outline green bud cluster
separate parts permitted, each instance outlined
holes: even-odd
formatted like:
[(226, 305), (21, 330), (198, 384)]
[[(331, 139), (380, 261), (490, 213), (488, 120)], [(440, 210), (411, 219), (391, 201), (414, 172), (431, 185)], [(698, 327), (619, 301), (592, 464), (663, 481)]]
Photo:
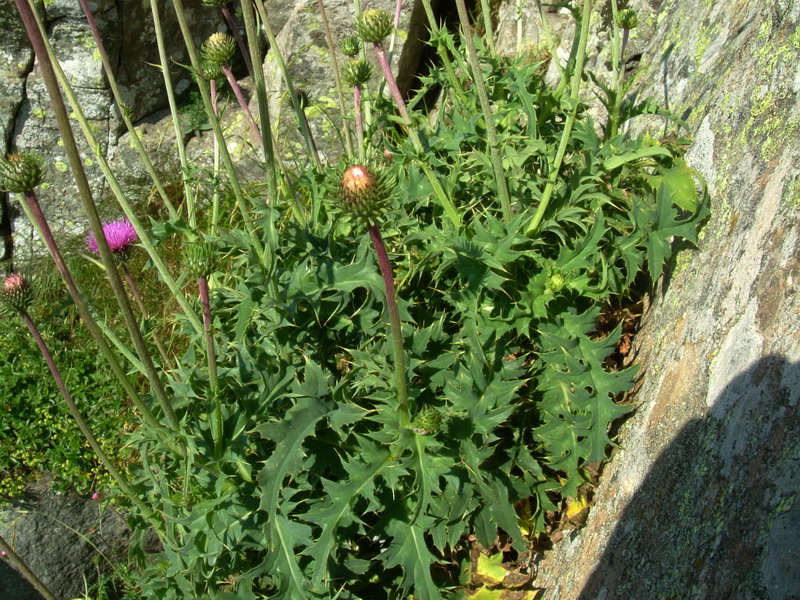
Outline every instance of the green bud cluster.
[(205, 70), (205, 63), (220, 65), (230, 62), (236, 50), (236, 42), (232, 37), (226, 34), (218, 32), (210, 36), (201, 46), (201, 55), (204, 65)]
[(2, 289), (0, 292), (0, 297), (4, 309), (14, 312), (20, 312), (27, 311), (32, 302), (32, 291), (30, 285), (25, 277), (16, 273), (12, 273), (5, 278)]
[(554, 292), (558, 292), (566, 286), (568, 282), (566, 278), (560, 271), (555, 271), (550, 275), (547, 286)]
[(354, 59), (345, 64), (342, 74), (343, 79), (350, 87), (362, 86), (370, 79), (373, 73), (372, 66), (366, 60), (360, 59)]
[(346, 56), (351, 57), (355, 57), (359, 52), (361, 48), (361, 42), (357, 37), (351, 36), (342, 40), (340, 47), (341, 52)]
[(208, 81), (222, 77), (223, 73), (221, 64), (208, 59), (207, 57), (201, 55), (200, 60), (201, 66), (200, 68), (202, 77)]
[(201, 277), (207, 277), (216, 270), (217, 260), (216, 252), (212, 245), (202, 239), (198, 239), (193, 241), (188, 241), (184, 244), (183, 251), (183, 260), (185, 269), (190, 279), (195, 280)]
[(357, 19), (356, 24), (356, 29), (359, 37), (365, 43), (370, 43), (379, 44), (393, 31), (393, 21), (392, 17), (388, 12), (378, 9), (370, 9), (361, 13)]
[(414, 423), (414, 430), (421, 435), (434, 435), (438, 433), (442, 430), (443, 416), (440, 410), (434, 407), (426, 406), (418, 413)]
[(357, 218), (372, 221), (380, 214), (390, 194), (390, 186), (382, 171), (373, 172), (365, 166), (356, 164), (349, 167), (343, 175), (340, 186), (340, 193), (345, 210)]
[(639, 17), (637, 11), (630, 9), (626, 9), (619, 12), (617, 16), (617, 25), (621, 28), (630, 30), (636, 28), (639, 23)]
[(10, 155), (5, 159), (0, 158), (0, 188), (8, 192), (21, 193), (30, 193), (44, 180), (45, 165), (43, 159), (37, 154), (24, 152)]

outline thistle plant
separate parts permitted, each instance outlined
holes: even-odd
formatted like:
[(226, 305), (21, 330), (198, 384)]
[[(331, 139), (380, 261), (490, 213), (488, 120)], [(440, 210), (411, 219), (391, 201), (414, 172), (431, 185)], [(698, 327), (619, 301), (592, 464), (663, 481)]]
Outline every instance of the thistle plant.
[(219, 8), (225, 19), (232, 34), (235, 39), (247, 67), (248, 74), (252, 77), (254, 72), (249, 53), (243, 39), (239, 33), (239, 29), (230, 11), (228, 6), (231, 0), (202, 0), (202, 4), (207, 7), (214, 8)]
[(394, 29), (392, 17), (389, 13), (379, 9), (369, 9), (359, 15), (356, 22), (356, 29), (361, 40), (372, 45), (378, 58), (384, 76), (398, 110), (404, 122), (409, 125), (410, 119), (405, 102), (399, 89), (393, 74), (383, 46), (384, 41)]
[[(695, 241), (706, 201), (682, 155), (683, 146), (618, 134), (626, 118), (651, 111), (651, 103), (621, 104), (600, 133), (587, 116), (586, 50), (594, 2), (583, 1), (570, 58), (558, 83), (547, 85), (538, 60), (495, 56), (489, 20), (485, 43), (475, 38), (463, 0), (459, 0), (460, 32), (439, 27), (428, 0), (422, 1), (442, 67), (424, 76), (405, 104), (390, 70), (386, 38), (399, 34), (398, 14), (356, 8), (358, 37), (342, 40), (342, 81), (354, 89), (352, 108), (338, 101), (344, 143), (339, 160), (317, 153), (305, 112), (307, 99), (293, 82), (260, 0), (241, 3), (263, 137), (257, 153), (264, 172), (251, 176), (235, 165), (216, 115), (214, 75), (230, 73), (236, 42), (218, 33), (196, 48), (181, 0), (170, 5), (180, 25), (219, 158), (210, 172), (189, 163), (179, 143), (184, 194), (168, 218), (145, 224), (101, 154), (95, 155), (127, 221), (93, 223), (91, 239), (109, 271), (120, 269), (134, 290), (125, 256), (136, 239), (166, 288), (158, 313), (175, 354), (150, 371), (146, 344), (129, 348), (112, 323), (97, 324), (76, 283), (68, 284), (87, 326), (96, 330), (123, 374), (141, 374), (127, 389), (142, 419), (125, 442), (136, 448), (139, 457), (110, 492), (130, 511), (142, 598), (446, 598), (461, 590), (457, 563), (470, 556), (475, 541), (491, 549), (501, 533), (508, 555), (529, 550), (530, 541), (555, 527), (560, 504), (579, 498), (590, 466), (607, 458), (612, 423), (630, 409), (616, 402), (632, 384), (636, 368), (613, 368), (609, 360), (628, 321), (607, 326), (603, 308), (636, 298), (667, 269), (674, 237)], [(43, 70), (70, 154), (76, 154), (58, 83), (91, 149), (100, 148), (26, 0), (15, 0), (30, 30)], [(304, 144), (277, 152), (273, 131), (258, 39), (259, 26), (268, 37)], [(48, 170), (42, 159), (22, 154), (0, 162), (2, 185), (23, 195), (23, 204), (50, 247), (57, 245), (32, 191)], [(366, 85), (373, 70), (361, 55), (361, 42), (375, 49), (392, 99)], [(29, 300), (26, 284), (9, 275), (7, 301), (18, 314)], [(158, 2), (150, 2), (167, 87), (169, 64), (163, 45)], [(153, 555), (140, 541), (153, 525), (162, 547)], [(317, 4), (331, 57), (336, 49), (322, 3)], [(441, 90), (435, 116), (421, 110), (426, 96)], [(53, 257), (68, 282), (70, 275), (56, 247)], [(358, 157), (348, 141), (352, 123), (358, 140)], [(80, 158), (70, 163), (81, 181)]]

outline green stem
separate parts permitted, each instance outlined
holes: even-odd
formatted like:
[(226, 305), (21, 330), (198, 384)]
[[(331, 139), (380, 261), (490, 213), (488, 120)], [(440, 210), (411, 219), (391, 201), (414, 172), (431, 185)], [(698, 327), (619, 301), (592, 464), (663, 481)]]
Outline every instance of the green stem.
[(322, 0), (317, 0), (318, 7), (324, 29), (333, 72), (338, 101), (342, 119), (345, 138), (345, 145), (348, 156), (354, 156), (354, 149), (350, 129), (345, 119), (346, 109), (345, 98), (338, 63), (336, 56), (336, 50), (326, 12), (324, 5)]
[(172, 408), (161, 380), (140, 330), (117, 269), (114, 258), (108, 246), (79, 151), (76, 143), (54, 69), (44, 41), (44, 33), (40, 28), (29, 0), (15, 0), (40, 66), (41, 75), (45, 83), (58, 126), (66, 155), (76, 182), (83, 207), (96, 240), (101, 260), (105, 268), (107, 276), (132, 342), (143, 363), (150, 386), (171, 426), (177, 430), (180, 424)]
[(180, 120), (175, 96), (170, 75), (170, 63), (167, 55), (161, 26), (157, 0), (150, 0), (150, 4), (159, 55), (159, 59), (173, 125), (174, 132), (182, 173), (184, 193), (190, 213), (193, 212), (193, 198), (189, 181), (189, 168), (183, 136), (180, 125)]
[(456, 97), (462, 97), (464, 90), (460, 80), (457, 76), (445, 44), (441, 39), (442, 29), (438, 23), (434, 14), (429, 0), (422, 0), (422, 4), (428, 20), (430, 31), (436, 39), (436, 49), (448, 75), (447, 79), (455, 88), (457, 92)]
[[(484, 23), (485, 35), (490, 52), (494, 55), (495, 53), (494, 38), (491, 17), (491, 8), (488, 0), (481, 0), (481, 10)], [(469, 20), (462, 16), (462, 27), (464, 21)], [(457, 0), (458, 4), (463, 4), (463, 0)], [(459, 14), (461, 18), (461, 9), (459, 6)]]
[[(244, 227), (253, 248), (261, 263), (268, 270), (269, 264), (265, 253), (263, 244), (257, 235), (249, 214), (249, 208), (246, 204), (240, 184), (219, 122), (211, 104), (209, 88), (202, 79), (198, 76), (197, 83), (205, 111), (217, 139), (225, 168), (228, 174), (229, 180)], [(181, 0), (172, 0), (173, 5), (193, 70), (197, 73), (202, 73), (202, 68), (198, 52), (193, 40), (192, 32), (185, 17)], [(269, 138), (266, 129), (263, 136), (265, 140)], [(267, 164), (271, 158), (266, 155)], [(252, 44), (256, 42), (252, 39), (248, 41)], [(262, 127), (266, 127), (266, 123), (261, 123)], [(271, 180), (268, 174), (268, 185)]]
[(542, 220), (547, 208), (557, 180), (577, 113), (580, 101), (578, 96), (585, 62), (586, 47), (592, 6), (592, 0), (584, 0), (583, 11), (581, 18), (581, 26), (575, 66), (572, 75), (570, 93), (571, 109), (565, 123), (556, 156), (551, 164), (544, 192), (534, 215), (524, 230), (528, 238), (535, 234)]
[(607, 139), (611, 139), (616, 135), (619, 125), (619, 111), (621, 102), (622, 88), (621, 65), (621, 56), (618, 21), (618, 9), (617, 0), (610, 0), (612, 15), (611, 58), (612, 60), (612, 82), (613, 98), (610, 98), (612, 104), (608, 109), (608, 116)]
[(49, 589), (31, 570), (27, 565), (24, 560), (20, 558), (9, 544), (5, 540), (1, 535), (0, 538), (0, 550), (6, 554), (11, 562), (20, 573), (42, 596), (46, 600), (56, 600), (56, 597)]
[(258, 43), (259, 38), (257, 23), (250, 1), (248, 0), (241, 3), (247, 38), (250, 60), (252, 67), (257, 99), (262, 138), (268, 193), (271, 203), (277, 203), (278, 199), (277, 184), (277, 174), (272, 135), (272, 125), (269, 110), (269, 105), (260, 47)]
[[(506, 177), (502, 164), (500, 146), (494, 121), (494, 117), (482, 73), (464, 0), (455, 0), (467, 49), (468, 58), (473, 75), (473, 81), (476, 86), (486, 126), (491, 159), (504, 219), (508, 223), (513, 217)], [(487, 30), (487, 34), (491, 31)]]
[(410, 413), (408, 402), (406, 362), (400, 317), (397, 303), (392, 269), (385, 246), (377, 224), (371, 222), (367, 228), (376, 251), (385, 287), (387, 308), (389, 313), (394, 361), (396, 386), (398, 406), (401, 427), (410, 427)]
[(120, 109), (120, 113), (128, 131), (135, 150), (143, 162), (145, 169), (152, 180), (163, 202), (167, 208), (171, 218), (177, 218), (177, 211), (169, 199), (168, 195), (146, 151), (143, 146), (130, 116), (130, 111), (123, 101), (118, 86), (113, 69), (103, 44), (94, 18), (86, 0), (79, 0), (88, 23), (97, 49), (111, 90), (115, 101)]
[(302, 110), (291, 78), (277, 40), (267, 18), (266, 10), (263, 4), (262, 0), (257, 0), (256, 5), (265, 32), (270, 46), (270, 52), (275, 59), (277, 63), (287, 89), (287, 93), (290, 101), (297, 116), (307, 151), (314, 161), (318, 169), (321, 170), (322, 166), (317, 154), (312, 150), (311, 133), (304, 119), (301, 118)]

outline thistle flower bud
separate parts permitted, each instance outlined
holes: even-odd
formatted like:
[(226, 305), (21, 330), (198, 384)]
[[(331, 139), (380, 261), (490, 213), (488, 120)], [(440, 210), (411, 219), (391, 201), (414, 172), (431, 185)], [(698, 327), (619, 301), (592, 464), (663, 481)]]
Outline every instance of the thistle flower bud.
[(356, 164), (349, 167), (345, 172), (341, 180), (340, 191), (344, 207), (347, 211), (355, 217), (371, 221), (380, 213), (388, 196), (388, 186), (381, 172), (377, 176), (365, 166)]
[(195, 280), (201, 277), (207, 278), (216, 268), (216, 255), (213, 246), (204, 240), (199, 239), (192, 241), (188, 241), (184, 244), (183, 253), (183, 260), (185, 269), (190, 279)]
[(414, 423), (414, 431), (420, 435), (434, 435), (440, 432), (442, 428), (443, 416), (440, 410), (434, 407), (426, 406), (418, 413)]
[(205, 56), (201, 56), (200, 61), (200, 74), (207, 82), (222, 77), (223, 73), (221, 64), (209, 59)]
[(351, 57), (355, 57), (359, 53), (361, 46), (360, 40), (356, 36), (351, 36), (342, 40), (340, 47), (341, 52), (346, 56)]
[(24, 152), (10, 155), (5, 159), (0, 158), (0, 189), (10, 192), (19, 193), (29, 193), (43, 181), (45, 168), (43, 159), (37, 154)]
[(201, 45), (201, 52), (202, 58), (206, 61), (220, 65), (230, 62), (236, 50), (236, 41), (230, 36), (223, 33), (214, 33)]
[(617, 25), (621, 28), (630, 30), (636, 28), (639, 22), (639, 17), (637, 11), (630, 9), (626, 9), (619, 12), (617, 16)]
[(373, 72), (371, 64), (365, 60), (359, 59), (354, 59), (345, 64), (342, 74), (343, 79), (350, 87), (363, 86), (371, 77)]
[(558, 271), (554, 271), (550, 276), (547, 285), (553, 292), (558, 292), (566, 286), (568, 282), (566, 278), (562, 273)]
[(7, 276), (3, 282), (2, 293), (0, 297), (5, 308), (9, 309), (15, 312), (21, 312), (28, 309), (32, 301), (32, 292), (28, 282), (21, 274), (13, 273)]
[(309, 95), (305, 90), (301, 89), (295, 89), (295, 94), (299, 103), (300, 109), (304, 111), (311, 103), (311, 100)]
[(365, 11), (360, 14), (356, 22), (356, 27), (358, 35), (363, 42), (370, 43), (379, 44), (392, 32), (393, 26), (392, 16), (388, 12), (378, 9), (371, 9)]

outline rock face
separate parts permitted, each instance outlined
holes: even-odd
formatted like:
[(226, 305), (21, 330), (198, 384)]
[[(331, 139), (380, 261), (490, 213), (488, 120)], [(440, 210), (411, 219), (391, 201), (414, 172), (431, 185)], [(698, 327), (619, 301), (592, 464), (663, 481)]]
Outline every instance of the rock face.
[[(48, 164), (47, 183), (38, 189), (44, 210), (54, 230), (64, 233), (80, 234), (86, 229), (75, 184), (68, 165), (47, 94), (12, 0), (0, 0), (0, 62), (0, 151), (30, 150), (43, 154)], [(148, 65), (159, 63), (149, 4), (138, 0), (95, 0), (88, 3), (94, 15), (112, 65), (116, 65), (116, 75), (124, 101), (130, 108), (135, 121), (167, 105), (160, 71)], [(112, 155), (124, 127), (113, 99), (80, 4), (74, 0), (52, 0), (38, 7), (45, 20), (48, 37), (105, 155)], [(222, 25), (222, 16), (216, 11), (202, 7), (200, 0), (186, 0), (184, 4), (187, 17), (198, 43)], [(165, 5), (161, 10), (162, 25), (168, 54), (175, 65), (189, 63), (173, 10)], [(73, 121), (88, 177), (97, 200), (106, 192), (106, 183), (90, 150)], [(33, 248), (34, 232), (24, 219), (17, 219), (15, 224), (17, 249)], [(188, 88), (190, 78), (187, 71), (176, 67), (173, 71), (173, 84), (177, 91)]]
[[(636, 395), (637, 409), (621, 430), (620, 445), (602, 476), (586, 526), (556, 544), (541, 562), (535, 584), (548, 600), (621, 600), (762, 598), (771, 600), (800, 598), (800, 363), (799, 234), (800, 211), (800, 0), (733, 0), (712, 3), (701, 0), (630, 1), (641, 13), (645, 27), (636, 36), (646, 74), (636, 93), (654, 97), (687, 121), (695, 140), (688, 157), (707, 180), (712, 199), (711, 214), (698, 247), (678, 254), (676, 268), (643, 320), (636, 361), (641, 365), (641, 387)], [(663, 123), (652, 121), (646, 125), (663, 129)]]
[[(25, 560), (29, 567), (60, 600), (82, 598), (85, 591), (83, 577), (92, 582), (98, 570), (107, 572), (110, 568), (91, 544), (112, 560), (124, 560), (129, 532), (122, 516), (108, 509), (101, 517), (97, 502), (72, 494), (61, 494), (38, 486), (0, 512), (0, 535), (15, 547), (15, 551)], [(0, 598), (11, 600), (38, 600), (42, 597), (3, 560), (0, 564)]]

